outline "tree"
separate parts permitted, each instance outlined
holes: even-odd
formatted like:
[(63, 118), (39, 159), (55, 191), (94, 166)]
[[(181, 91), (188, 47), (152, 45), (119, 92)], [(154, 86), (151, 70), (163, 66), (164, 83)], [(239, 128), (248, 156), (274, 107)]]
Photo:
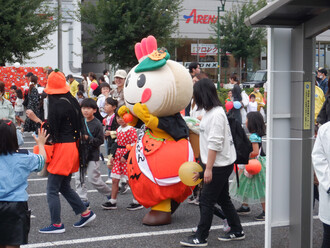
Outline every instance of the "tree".
[(50, 41), (47, 36), (54, 31), (57, 24), (53, 19), (54, 15), (50, 10), (44, 0), (0, 0), (1, 4), (0, 13), (0, 48), (0, 65), (5, 65), (6, 62), (23, 62), (24, 58), (30, 58), (29, 53), (44, 48)]
[(217, 36), (212, 38), (218, 42), (218, 37), (220, 37), (220, 47), (222, 53), (229, 52), (233, 55), (236, 61), (239, 66), (239, 72), (241, 64), (240, 61), (242, 60), (246, 62), (247, 58), (256, 57), (260, 55), (262, 49), (265, 45), (266, 30), (263, 28), (254, 28), (246, 26), (244, 22), (245, 19), (263, 7), (267, 4), (266, 0), (258, 0), (256, 3), (251, 0), (249, 2), (242, 4), (233, 4), (232, 10), (228, 11), (220, 20), (219, 31), (217, 24), (212, 24), (211, 26)]
[(89, 38), (84, 45), (95, 54), (105, 54), (105, 62), (115, 66), (119, 66), (123, 68), (134, 66), (137, 62), (134, 51), (134, 45), (143, 38), (149, 35), (155, 36), (158, 42), (158, 47), (164, 46), (178, 27), (177, 18), (182, 0), (100, 0), (94, 4), (85, 1), (80, 7), (80, 18), (83, 23), (87, 24)]

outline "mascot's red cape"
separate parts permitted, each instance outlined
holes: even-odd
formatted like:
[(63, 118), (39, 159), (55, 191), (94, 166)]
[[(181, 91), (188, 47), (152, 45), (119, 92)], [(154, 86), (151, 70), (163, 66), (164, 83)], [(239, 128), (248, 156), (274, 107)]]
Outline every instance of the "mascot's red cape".
[(124, 88), (125, 105), (118, 110), (121, 117), (128, 112), (132, 113), (134, 117), (130, 125), (138, 127), (142, 126), (142, 130), (139, 134), (137, 143), (132, 149), (128, 158), (128, 168), (129, 184), (136, 200), (146, 208), (151, 207), (151, 211), (143, 217), (143, 224), (150, 225), (162, 225), (171, 223), (171, 215), (176, 209), (192, 192), (193, 188), (183, 184), (178, 175), (178, 171), (183, 162), (194, 161), (194, 153), (188, 140), (189, 132), (188, 127), (179, 112), (187, 106), (192, 98), (193, 84), (191, 77), (186, 68), (180, 64), (169, 59), (170, 55), (165, 48), (157, 49), (157, 41), (152, 35), (135, 44), (135, 54), (140, 63), (132, 69), (127, 76)]

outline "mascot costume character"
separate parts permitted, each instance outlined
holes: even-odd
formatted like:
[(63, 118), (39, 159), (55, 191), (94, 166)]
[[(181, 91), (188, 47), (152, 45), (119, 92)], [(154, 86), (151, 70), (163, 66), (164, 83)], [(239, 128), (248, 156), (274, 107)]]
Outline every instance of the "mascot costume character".
[(143, 217), (143, 224), (153, 226), (171, 224), (171, 215), (176, 209), (192, 192), (192, 188), (182, 183), (178, 175), (178, 171), (181, 165), (188, 161), (194, 161), (194, 153), (188, 140), (189, 130), (179, 111), (185, 108), (189, 103), (192, 97), (193, 87), (192, 79), (186, 68), (178, 63), (169, 59), (170, 55), (165, 48), (157, 49), (157, 41), (153, 36), (149, 36), (135, 45), (135, 53), (139, 63), (129, 73), (125, 82), (124, 91), (125, 105), (120, 108), (118, 112), (121, 117), (130, 112), (133, 116), (130, 125), (142, 128), (138, 136), (138, 140), (131, 150), (127, 161), (129, 182), (134, 197), (143, 206), (152, 210)]

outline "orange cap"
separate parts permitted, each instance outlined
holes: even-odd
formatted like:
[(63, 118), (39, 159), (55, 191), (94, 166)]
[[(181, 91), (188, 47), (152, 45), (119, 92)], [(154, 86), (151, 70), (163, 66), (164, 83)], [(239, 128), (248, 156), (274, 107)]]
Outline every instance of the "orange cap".
[(66, 79), (63, 73), (58, 71), (53, 71), (48, 77), (46, 88), (44, 90), (46, 93), (51, 95), (56, 94), (64, 94), (70, 91), (70, 86), (66, 83)]

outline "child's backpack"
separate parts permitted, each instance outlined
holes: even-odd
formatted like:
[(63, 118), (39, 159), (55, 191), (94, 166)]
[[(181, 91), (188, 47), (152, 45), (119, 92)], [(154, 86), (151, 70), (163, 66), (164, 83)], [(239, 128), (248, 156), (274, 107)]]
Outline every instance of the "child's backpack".
[(234, 163), (236, 168), (236, 173), (237, 185), (239, 188), (239, 181), (237, 164), (248, 164), (249, 160), (249, 156), (253, 149), (252, 150), (252, 145), (245, 132), (240, 123), (236, 121), (236, 119), (232, 117), (228, 117), (228, 121), (230, 126), (231, 131), (236, 152), (236, 159)]

